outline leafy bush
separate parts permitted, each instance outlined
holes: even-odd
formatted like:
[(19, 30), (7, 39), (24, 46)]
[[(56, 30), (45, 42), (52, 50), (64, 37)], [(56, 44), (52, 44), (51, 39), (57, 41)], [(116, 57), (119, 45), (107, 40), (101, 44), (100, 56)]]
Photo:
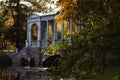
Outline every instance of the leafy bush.
[(4, 54), (0, 54), (0, 67), (11, 66), (12, 64), (12, 60), (11, 59), (8, 55)]

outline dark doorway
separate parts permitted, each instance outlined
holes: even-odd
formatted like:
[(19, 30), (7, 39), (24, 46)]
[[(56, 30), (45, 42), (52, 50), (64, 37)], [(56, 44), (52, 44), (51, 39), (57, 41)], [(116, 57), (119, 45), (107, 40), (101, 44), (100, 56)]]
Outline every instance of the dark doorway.
[(35, 62), (34, 58), (30, 58), (29, 66), (32, 67), (36, 66), (35, 65)]
[(24, 58), (21, 58), (20, 62), (20, 66), (28, 66), (28, 60)]

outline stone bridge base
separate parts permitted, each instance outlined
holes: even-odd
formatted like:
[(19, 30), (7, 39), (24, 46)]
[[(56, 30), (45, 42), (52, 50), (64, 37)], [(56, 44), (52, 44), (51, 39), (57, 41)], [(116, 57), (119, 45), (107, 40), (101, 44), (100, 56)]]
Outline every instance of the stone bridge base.
[(24, 48), (17, 53), (13, 56), (11, 56), (13, 60), (13, 66), (40, 66), (42, 62), (42, 54), (40, 49), (36, 47), (26, 47)]

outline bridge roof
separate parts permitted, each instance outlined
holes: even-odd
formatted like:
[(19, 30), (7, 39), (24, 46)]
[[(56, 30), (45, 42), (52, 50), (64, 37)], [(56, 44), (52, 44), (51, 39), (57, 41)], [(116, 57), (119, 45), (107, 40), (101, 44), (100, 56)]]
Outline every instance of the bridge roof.
[(49, 16), (47, 17), (54, 16), (58, 13), (58, 11), (54, 11), (54, 12), (45, 13), (33, 12), (32, 12), (28, 15), (27, 20), (35, 18), (38, 18), (43, 17), (41, 18), (45, 17)]

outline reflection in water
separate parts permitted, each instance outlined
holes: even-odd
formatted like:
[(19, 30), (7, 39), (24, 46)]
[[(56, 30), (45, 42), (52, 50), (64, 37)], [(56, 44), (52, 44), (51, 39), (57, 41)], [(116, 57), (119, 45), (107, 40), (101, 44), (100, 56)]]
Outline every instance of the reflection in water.
[(23, 80), (19, 73), (13, 70), (9, 69), (0, 69), (0, 80)]
[(6, 68), (2, 69), (4, 68), (0, 69), (0, 80), (50, 80), (48, 77), (47, 75), (46, 77), (47, 71), (44, 71), (46, 70), (39, 67), (33, 68), (27, 67), (23, 67), (21, 68), (10, 68), (4, 69)]

